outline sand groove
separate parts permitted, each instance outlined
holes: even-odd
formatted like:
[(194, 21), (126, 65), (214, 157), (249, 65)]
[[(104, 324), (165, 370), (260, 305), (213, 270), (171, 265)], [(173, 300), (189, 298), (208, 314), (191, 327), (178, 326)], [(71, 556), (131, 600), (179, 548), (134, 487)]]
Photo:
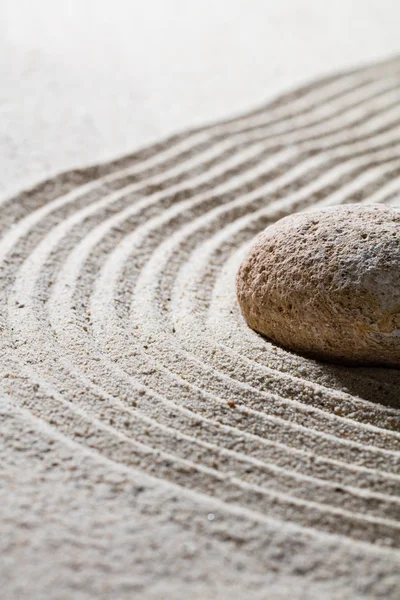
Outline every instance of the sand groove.
[(222, 507), (293, 524), (318, 536), (341, 535), (351, 544), (374, 544), (378, 551), (396, 554), (400, 541), (400, 371), (385, 369), (354, 369), (316, 363), (275, 347), (246, 328), (235, 301), (234, 277), (245, 248), (256, 232), (286, 214), (320, 205), (354, 202), (388, 202), (400, 205), (400, 60), (336, 75), (303, 87), (249, 114), (225, 122), (184, 133), (112, 163), (66, 173), (0, 203), (0, 256), (2, 276), (1, 314), (2, 390), (19, 411), (47, 424), (58, 435), (124, 468), (140, 470), (190, 491), (218, 499)]

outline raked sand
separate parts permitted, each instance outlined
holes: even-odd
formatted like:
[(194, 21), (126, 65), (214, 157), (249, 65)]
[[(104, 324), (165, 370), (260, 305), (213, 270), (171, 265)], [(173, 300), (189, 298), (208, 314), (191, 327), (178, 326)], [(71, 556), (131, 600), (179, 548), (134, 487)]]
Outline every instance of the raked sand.
[(11, 198), (3, 197), (0, 205), (1, 339), (0, 537), (2, 597), (6, 599), (126, 599), (135, 597), (155, 599), (398, 598), (400, 583), (400, 370), (342, 367), (317, 362), (283, 351), (247, 328), (235, 299), (235, 275), (246, 248), (259, 230), (290, 213), (343, 202), (384, 203), (400, 207), (400, 59), (392, 59), (311, 79), (242, 116), (179, 133), (113, 162), (65, 172)]

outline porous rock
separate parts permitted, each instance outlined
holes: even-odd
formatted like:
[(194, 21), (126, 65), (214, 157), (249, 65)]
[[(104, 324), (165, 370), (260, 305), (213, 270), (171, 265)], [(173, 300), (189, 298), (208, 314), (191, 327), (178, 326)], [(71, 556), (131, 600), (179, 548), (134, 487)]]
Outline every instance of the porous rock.
[(348, 363), (374, 364), (400, 367), (400, 211), (394, 208), (378, 205), (359, 205), (355, 204), (326, 208), (318, 211), (291, 215), (282, 219), (259, 234), (245, 256), (237, 275), (237, 297), (247, 323), (250, 327), (285, 348), (317, 358)]

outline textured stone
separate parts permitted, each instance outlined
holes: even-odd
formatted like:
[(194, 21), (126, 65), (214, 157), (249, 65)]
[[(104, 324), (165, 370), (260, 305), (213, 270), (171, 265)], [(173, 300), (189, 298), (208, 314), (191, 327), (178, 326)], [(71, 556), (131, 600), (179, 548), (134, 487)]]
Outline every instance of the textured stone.
[(251, 328), (286, 348), (317, 358), (350, 363), (368, 363), (400, 367), (400, 210), (379, 205), (347, 205), (327, 208), (319, 211), (291, 215), (270, 226), (257, 237), (240, 266), (237, 277), (237, 295), (244, 317)]

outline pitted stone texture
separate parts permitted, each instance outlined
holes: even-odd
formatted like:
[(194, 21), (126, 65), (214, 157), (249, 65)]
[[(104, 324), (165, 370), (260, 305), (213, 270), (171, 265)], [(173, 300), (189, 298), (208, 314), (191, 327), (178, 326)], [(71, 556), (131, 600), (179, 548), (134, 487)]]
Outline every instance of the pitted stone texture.
[(349, 363), (366, 363), (400, 367), (400, 210), (380, 205), (346, 205), (327, 208), (319, 211), (291, 215), (270, 226), (257, 237), (240, 266), (237, 277), (237, 295), (244, 317), (251, 328), (286, 348), (318, 358)]

